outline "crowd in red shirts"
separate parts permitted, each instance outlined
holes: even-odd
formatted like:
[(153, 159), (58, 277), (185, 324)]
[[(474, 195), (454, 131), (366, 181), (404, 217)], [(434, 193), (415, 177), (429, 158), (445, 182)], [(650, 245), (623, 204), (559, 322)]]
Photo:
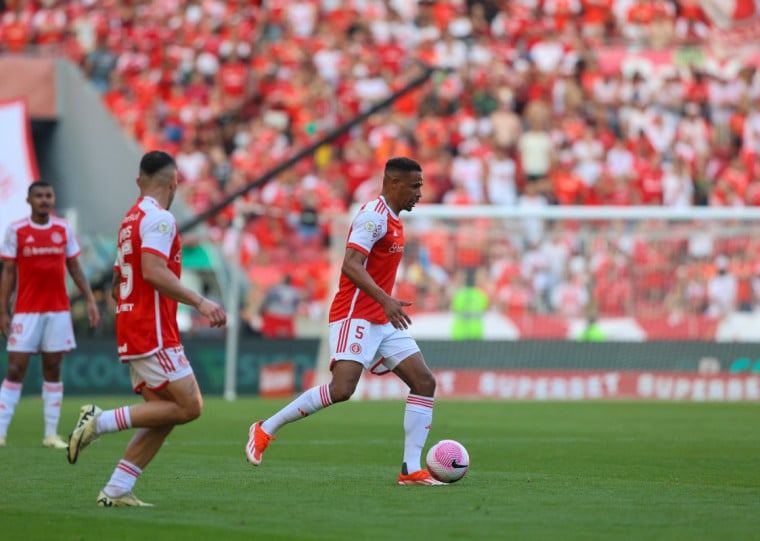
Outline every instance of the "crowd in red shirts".
[[(424, 203), (515, 206), (564, 205), (758, 206), (760, 198), (760, 80), (753, 58), (724, 60), (709, 53), (711, 25), (698, 0), (236, 0), (6, 0), (0, 16), (0, 51), (62, 54), (81, 66), (124, 129), (146, 148), (166, 149), (178, 158), (184, 199), (197, 213), (208, 209), (323, 135), (381, 101), (419, 75), (421, 64), (443, 68), (427, 81), (311, 157), (243, 197), (247, 220), (241, 258), (252, 280), (269, 285), (287, 271), (317, 305), (327, 297), (330, 276), (326, 247), (332, 217), (377, 193), (384, 160), (397, 154), (418, 158), (425, 172)], [(678, 258), (667, 241), (625, 247), (611, 240), (584, 247), (578, 236), (527, 229), (520, 238), (493, 242), (474, 258), (487, 270), (481, 278), (506, 310), (521, 304), (533, 311), (582, 312), (591, 304), (601, 313), (630, 313), (637, 301), (661, 305), (681, 281), (701, 276), (704, 296), (722, 254), (731, 268), (754, 268), (756, 249), (747, 263), (739, 261), (750, 240), (714, 244), (708, 253), (695, 257), (679, 239)], [(427, 232), (400, 285), (425, 309), (445, 309), (457, 268), (467, 264), (474, 241), (461, 232), (439, 239)], [(209, 222), (213, 238), (232, 256), (236, 242), (228, 235), (233, 205)], [(547, 271), (538, 250), (550, 253), (567, 251), (566, 266)], [(442, 266), (431, 263), (430, 252), (444, 253)], [(698, 310), (705, 312), (711, 303), (705, 297)], [(637, 280), (625, 277), (633, 264)], [(607, 254), (616, 266), (601, 265)]]

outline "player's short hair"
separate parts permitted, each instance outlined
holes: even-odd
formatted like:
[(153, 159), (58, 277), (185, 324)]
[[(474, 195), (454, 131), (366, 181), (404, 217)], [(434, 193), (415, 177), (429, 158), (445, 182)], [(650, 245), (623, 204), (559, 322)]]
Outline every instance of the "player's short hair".
[(30, 195), (33, 189), (39, 187), (44, 188), (51, 187), (52, 189), (52, 184), (46, 181), (42, 180), (38, 180), (34, 182), (33, 182), (28, 186), (28, 190), (27, 195)]
[(164, 151), (155, 150), (145, 153), (140, 162), (140, 173), (148, 176), (152, 176), (169, 166), (176, 168), (176, 163), (173, 157)]
[(385, 165), (385, 174), (392, 170), (403, 172), (421, 172), (422, 170), (421, 165), (414, 160), (406, 157), (395, 157), (388, 160)]

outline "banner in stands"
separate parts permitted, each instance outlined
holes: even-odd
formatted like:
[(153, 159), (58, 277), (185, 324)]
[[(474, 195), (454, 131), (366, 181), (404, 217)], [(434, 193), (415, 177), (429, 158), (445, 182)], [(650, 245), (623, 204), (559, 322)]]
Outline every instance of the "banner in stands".
[[(637, 400), (705, 401), (760, 401), (760, 375), (748, 374), (713, 374), (605, 371), (601, 372), (569, 371), (434, 370), (437, 381), (436, 398), (473, 399), (531, 400), (610, 400), (614, 399)], [(380, 399), (405, 398), (409, 390), (397, 377), (364, 374), (354, 396), (360, 399)]]
[(11, 222), (28, 215), (30, 210), (26, 200), (28, 185), (38, 178), (38, 170), (32, 142), (30, 124), (25, 100), (18, 99), (0, 102), (0, 239), (4, 234), (7, 227)]
[[(756, 343), (677, 342), (673, 341), (598, 343), (576, 343), (568, 341), (517, 340), (513, 342), (421, 341), (420, 345), (438, 381), (436, 396), (447, 399), (537, 400), (619, 400), (738, 401), (760, 401), (760, 355)], [(276, 340), (245, 338), (239, 342), (236, 395), (286, 398), (314, 386), (320, 342), (316, 339)], [(116, 359), (113, 339), (78, 336), (78, 348), (65, 356), (62, 373), (67, 395), (130, 394), (129, 369)], [(210, 395), (223, 395), (225, 378), (225, 339), (185, 338), (185, 348), (203, 393)], [(356, 399), (395, 399), (407, 396), (408, 388), (394, 375), (375, 376), (364, 374), (355, 394)], [(42, 384), (40, 362), (32, 361), (25, 382), (25, 396), (35, 396)], [(7, 366), (5, 344), (0, 339), (0, 380)]]

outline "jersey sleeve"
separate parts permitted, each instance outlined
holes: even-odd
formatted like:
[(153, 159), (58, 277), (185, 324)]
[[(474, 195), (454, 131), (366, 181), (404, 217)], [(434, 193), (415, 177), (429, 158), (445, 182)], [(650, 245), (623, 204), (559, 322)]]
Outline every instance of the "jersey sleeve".
[(347, 247), (356, 249), (368, 256), (373, 246), (377, 240), (383, 237), (387, 231), (387, 217), (373, 211), (363, 210), (358, 213), (354, 219), (347, 243)]
[(8, 226), (4, 235), (2, 244), (0, 247), (0, 258), (8, 260), (15, 260), (17, 257), (17, 240), (16, 229)]
[(177, 233), (176, 222), (172, 214), (162, 209), (161, 211), (150, 213), (141, 221), (140, 228), (141, 244), (143, 252), (150, 252), (160, 256), (168, 260), (173, 241)]
[(80, 255), (81, 250), (75, 235), (72, 228), (68, 222), (65, 222), (64, 227), (65, 227), (66, 235), (67, 243), (66, 241), (65, 254), (67, 259), (71, 259), (76, 257)]

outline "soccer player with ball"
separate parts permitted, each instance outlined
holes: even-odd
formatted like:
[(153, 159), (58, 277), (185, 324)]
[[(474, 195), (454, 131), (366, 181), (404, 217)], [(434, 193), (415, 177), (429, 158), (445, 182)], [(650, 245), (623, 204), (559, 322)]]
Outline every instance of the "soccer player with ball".
[(333, 299), (329, 316), (329, 330), (331, 382), (309, 389), (273, 415), (251, 425), (245, 452), (248, 460), (254, 466), (260, 465), (265, 451), (277, 432), (283, 425), (306, 417), (336, 403), (348, 400), (355, 390), (364, 369), (376, 374), (393, 371), (409, 388), (403, 423), (405, 435), (402, 467), (398, 479), (398, 485), (444, 485), (421, 466), (421, 455), (431, 425), (436, 382), (417, 344), (407, 330), (412, 321), (404, 309), (412, 303), (391, 297), (398, 266), (403, 256), (405, 243), (403, 226), (399, 216), (402, 210), (411, 211), (420, 198), (423, 179), (422, 167), (414, 160), (402, 156), (386, 161), (381, 193), (377, 198), (363, 205), (353, 220), (348, 236), (338, 291)]

